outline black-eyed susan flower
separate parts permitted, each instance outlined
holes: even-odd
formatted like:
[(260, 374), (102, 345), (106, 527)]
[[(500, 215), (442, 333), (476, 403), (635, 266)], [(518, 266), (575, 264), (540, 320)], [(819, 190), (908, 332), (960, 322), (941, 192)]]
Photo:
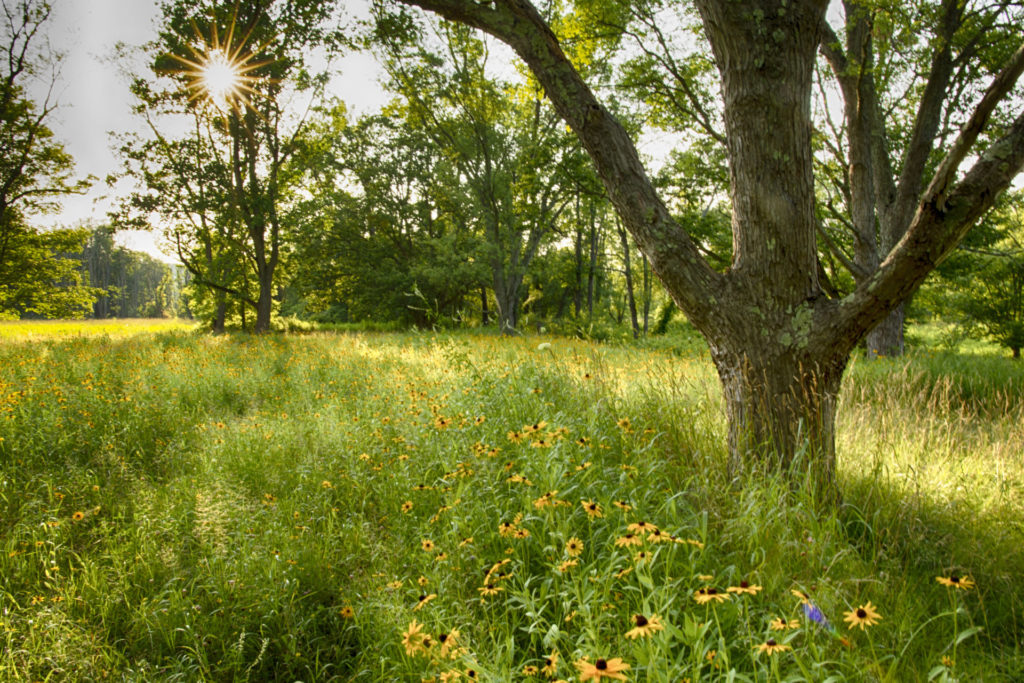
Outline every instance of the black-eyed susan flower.
[(695, 601), (699, 604), (706, 604), (714, 602), (719, 603), (727, 601), (730, 598), (728, 594), (720, 592), (715, 587), (707, 586), (696, 590), (693, 596)]
[(408, 500), (403, 502), (401, 506), (401, 510), (403, 513), (407, 513), (413, 509), (413, 502)]
[(350, 619), (354, 617), (354, 609), (350, 606), (346, 605), (339, 612), (341, 617), (345, 619)]
[(522, 528), (516, 528), (512, 536), (517, 539), (523, 539), (527, 538), (531, 535), (528, 529)]
[(545, 657), (543, 666), (540, 669), (540, 673), (549, 678), (553, 678), (556, 674), (557, 670), (559, 656), (557, 651), (553, 651)]
[(510, 522), (502, 522), (499, 526), (498, 530), (500, 536), (505, 537), (511, 536), (515, 533), (516, 529), (516, 525)]
[(849, 629), (856, 627), (862, 628), (861, 630), (874, 625), (882, 618), (870, 601), (865, 604), (851, 611), (845, 613), (844, 620), (849, 623)]
[(459, 547), (462, 547), (473, 543), (474, 541), (473, 537), (469, 536), (471, 537), (464, 537), (459, 543)]
[(404, 581), (400, 580), (395, 580), (388, 583), (387, 586), (389, 589), (396, 590), (402, 587)]
[(402, 641), (403, 645), (408, 656), (415, 656), (421, 652), (425, 651), (425, 639), (430, 636), (422, 631), (422, 626), (414, 618), (410, 623), (407, 629), (403, 634)]
[(508, 440), (514, 443), (518, 443), (524, 438), (524, 434), (521, 431), (512, 430), (508, 432), (506, 436)]
[(428, 578), (424, 576), (420, 576), (417, 580), (417, 584), (421, 587), (425, 587), (429, 583), (429, 579)]
[(578, 557), (583, 552), (584, 546), (583, 542), (578, 537), (571, 537), (566, 543), (565, 549), (567, 554), (571, 557)]
[(441, 658), (446, 658), (450, 657), (454, 658), (454, 654), (457, 650), (460, 633), (457, 629), (453, 629), (447, 633), (438, 634), (437, 641), (441, 644), (440, 654)]
[(762, 590), (762, 586), (749, 584), (747, 581), (741, 581), (738, 586), (730, 586), (726, 589), (728, 593), (743, 594), (755, 595)]
[(614, 542), (615, 546), (620, 547), (625, 547), (642, 545), (642, 538), (630, 532), (621, 537), (617, 538)]
[(535, 665), (525, 665), (522, 670), (522, 674), (525, 676), (536, 676), (539, 672), (539, 668)]
[(633, 557), (634, 563), (638, 563), (637, 564), (649, 561), (652, 557), (651, 553), (644, 551), (640, 551), (635, 553)]
[(769, 625), (771, 630), (780, 631), (798, 628), (800, 624), (799, 620), (795, 619), (788, 620), (783, 617), (777, 617), (779, 618), (772, 619)]
[(624, 511), (628, 511), (632, 510), (632, 506), (627, 502), (622, 500), (618, 500), (613, 502), (613, 504), (615, 507)]
[(561, 562), (557, 567), (558, 571), (561, 573), (565, 573), (569, 569), (573, 567), (578, 566), (578, 559), (569, 559)]
[(649, 617), (639, 614), (634, 614), (632, 620), (635, 626), (625, 633), (625, 637), (629, 639), (634, 639), (648, 636), (655, 632), (662, 630), (664, 627), (658, 615), (654, 614)]
[(411, 609), (414, 611), (418, 611), (425, 605), (435, 598), (436, 598), (436, 594), (424, 594), (419, 597), (416, 605)]
[(671, 542), (671, 537), (667, 534), (659, 529), (655, 528), (648, 534), (647, 539), (649, 542), (654, 543)]
[(84, 512), (80, 511), (75, 511), (71, 517), (73, 521), (77, 522), (83, 520), (85, 516)]
[(963, 577), (956, 574), (952, 574), (948, 577), (941, 576), (936, 577), (936, 581), (945, 586), (963, 590), (967, 590), (975, 586), (975, 582), (971, 579), (967, 577)]
[(523, 425), (522, 431), (526, 433), (532, 433), (537, 432), (545, 428), (549, 424), (545, 421), (541, 421), (528, 425)]
[(789, 645), (779, 643), (772, 638), (769, 638), (768, 640), (754, 647), (754, 649), (761, 653), (765, 653), (769, 655), (773, 655), (779, 652), (783, 652), (792, 649)]
[(590, 445), (591, 441), (588, 437), (582, 436), (575, 440), (576, 444), (584, 447)]
[(478, 586), (478, 590), (482, 596), (491, 596), (495, 595), (503, 590), (503, 587), (492, 582), (479, 587)]
[(616, 422), (617, 426), (623, 431), (628, 433), (633, 430), (629, 418), (625, 417), (620, 419)]
[(657, 529), (658, 527), (648, 522), (641, 520), (641, 521), (632, 523), (627, 526), (627, 529), (632, 532), (639, 534), (648, 534)]
[(582, 659), (575, 662), (575, 665), (579, 671), (579, 679), (581, 682), (589, 680), (599, 681), (603, 679), (618, 680), (628, 680), (622, 672), (626, 671), (631, 667), (620, 658), (605, 659), (601, 658), (592, 663), (586, 659)]
[(435, 549), (435, 545), (432, 540), (428, 539), (422, 539), (421, 542), (421, 546), (423, 550), (427, 552), (431, 552)]
[(603, 517), (603, 513), (599, 504), (593, 501), (585, 500), (580, 502), (590, 519)]

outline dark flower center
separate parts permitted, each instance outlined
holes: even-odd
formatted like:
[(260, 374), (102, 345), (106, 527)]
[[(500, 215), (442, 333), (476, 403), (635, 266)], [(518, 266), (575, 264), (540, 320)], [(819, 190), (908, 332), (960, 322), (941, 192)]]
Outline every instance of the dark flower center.
[(446, 634), (439, 634), (438, 639), (442, 644), (446, 642), (448, 635)]
[(867, 617), (867, 613), (864, 609), (860, 608), (856, 611), (856, 616), (861, 619), (863, 619)]
[(595, 668), (599, 670), (607, 670), (607, 662), (603, 659), (598, 659), (595, 663)]
[(765, 644), (769, 646), (770, 647), (774, 647), (778, 644), (777, 643), (774, 639), (768, 639)]
[(553, 664), (553, 662), (551, 658), (546, 658), (545, 661), (545, 666), (547, 667), (551, 667)]
[(494, 584), (493, 583), (489, 583), (488, 585), (487, 583), (487, 589), (491, 590), (492, 589), (494, 588)]
[(743, 588), (748, 588), (749, 586), (748, 582), (745, 581), (741, 581), (740, 583), (740, 587)]
[(649, 623), (647, 618), (642, 615), (638, 614), (634, 616), (634, 619), (637, 627), (644, 627)]
[(471, 669), (468, 669), (466, 673), (468, 678), (476, 678), (476, 674), (475, 670)]
[(420, 603), (426, 599), (426, 595), (421, 595), (419, 598)]
[(960, 577), (956, 575), (953, 575), (950, 577), (950, 581), (955, 584), (960, 582)]
[(713, 595), (717, 594), (717, 589), (713, 587), (709, 587), (706, 592), (709, 595)]

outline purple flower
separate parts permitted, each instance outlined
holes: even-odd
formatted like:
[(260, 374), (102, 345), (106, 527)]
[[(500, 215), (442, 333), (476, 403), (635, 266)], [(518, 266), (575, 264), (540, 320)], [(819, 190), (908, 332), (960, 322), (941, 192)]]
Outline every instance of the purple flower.
[(801, 606), (806, 619), (815, 623), (824, 628), (829, 628), (829, 622), (818, 607), (809, 602), (804, 602)]

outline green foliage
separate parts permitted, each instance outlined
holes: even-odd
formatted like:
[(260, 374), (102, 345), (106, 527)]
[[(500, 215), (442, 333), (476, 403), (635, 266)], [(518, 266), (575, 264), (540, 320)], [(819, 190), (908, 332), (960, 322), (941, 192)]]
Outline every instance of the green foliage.
[(44, 231), (24, 227), (17, 231), (9, 230), (6, 236), (4, 261), (0, 264), (0, 318), (15, 319), (22, 317), (65, 318), (82, 318), (89, 313), (100, 291), (84, 282), (77, 258), (88, 236), (88, 229), (71, 229)]
[[(632, 680), (865, 680), (924, 681), (932, 670), (959, 680), (1016, 680), (1024, 670), (1021, 654), (1024, 557), (1016, 530), (1023, 518), (1024, 469), (1014, 456), (1024, 445), (1021, 367), (1005, 359), (931, 355), (854, 365), (844, 389), (838, 441), (845, 506), (829, 515), (782, 480), (728, 481), (718, 384), (707, 356), (552, 338), (348, 333), (266, 337), (171, 334), (0, 343), (0, 462), (0, 675), (9, 680), (132, 678), (151, 680), (413, 680), (471, 668), (488, 680), (512, 680), (558, 651), (557, 676), (570, 679), (582, 657), (621, 657)], [(413, 618), (434, 638), (458, 630), (456, 656), (408, 654), (401, 640)], [(721, 604), (698, 605), (693, 596), (702, 587), (741, 586), (742, 580), (763, 588), (755, 594), (732, 594)], [(875, 627), (849, 630), (842, 616), (870, 600), (881, 617)], [(641, 520), (677, 540), (616, 545)], [(832, 629), (810, 621), (791, 589), (805, 591)], [(631, 640), (636, 614), (658, 617), (664, 628)], [(970, 591), (945, 588), (934, 579), (956, 573), (977, 583)], [(793, 649), (771, 655), (755, 652), (770, 636)], [(780, 616), (800, 624), (780, 633), (769, 628)], [(581, 501), (594, 501), (604, 516), (590, 516)], [(482, 597), (485, 577), (501, 591)], [(567, 552), (570, 538), (582, 545), (577, 556)]]

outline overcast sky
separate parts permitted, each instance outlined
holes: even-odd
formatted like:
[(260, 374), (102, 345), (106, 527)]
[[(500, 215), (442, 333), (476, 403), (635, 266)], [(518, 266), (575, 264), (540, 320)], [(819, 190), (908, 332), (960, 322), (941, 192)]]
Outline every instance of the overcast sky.
[[(158, 0), (53, 0), (53, 13), (45, 31), (53, 49), (66, 55), (55, 92), (60, 105), (48, 123), (75, 159), (79, 176), (93, 175), (100, 179), (86, 196), (65, 198), (62, 213), (40, 217), (41, 225), (75, 225), (82, 221), (104, 222), (116, 194), (129, 191), (130, 186), (124, 185), (111, 189), (103, 181), (107, 175), (119, 171), (120, 164), (112, 148), (109, 131), (139, 130), (139, 124), (130, 113), (131, 101), (127, 80), (122, 74), (125, 66), (141, 71), (145, 65), (115, 64), (113, 58), (117, 42), (138, 46), (156, 37)], [(341, 74), (332, 85), (333, 94), (339, 96), (355, 114), (378, 108), (386, 97), (378, 84), (379, 70), (371, 56), (354, 54), (338, 63)], [(124, 233), (118, 239), (129, 247), (157, 255), (153, 234)], [(365, 4), (360, 1), (344, 3), (349, 7)]]

